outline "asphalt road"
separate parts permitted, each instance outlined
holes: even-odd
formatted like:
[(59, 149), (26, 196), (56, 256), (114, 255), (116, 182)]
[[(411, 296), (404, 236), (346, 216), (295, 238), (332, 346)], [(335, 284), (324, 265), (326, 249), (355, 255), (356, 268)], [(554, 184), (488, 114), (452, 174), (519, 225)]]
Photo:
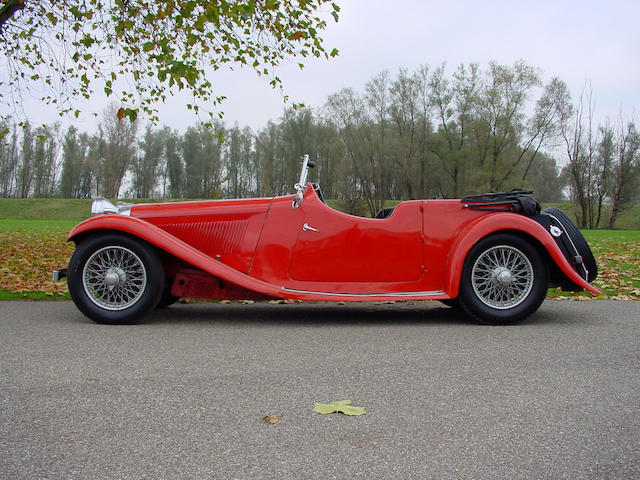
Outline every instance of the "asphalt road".
[[(176, 305), (135, 326), (100, 326), (85, 319), (70, 302), (0, 302), (0, 479), (378, 479), (640, 479), (640, 302), (590, 302), (546, 301), (534, 317), (521, 326), (495, 327), (475, 325), (438, 302), (385, 305), (361, 304), (224, 305), (212, 304)], [(368, 410), (364, 417), (313, 414), (313, 403), (345, 399)], [(264, 415), (279, 415), (279, 422), (272, 425), (260, 420)]]

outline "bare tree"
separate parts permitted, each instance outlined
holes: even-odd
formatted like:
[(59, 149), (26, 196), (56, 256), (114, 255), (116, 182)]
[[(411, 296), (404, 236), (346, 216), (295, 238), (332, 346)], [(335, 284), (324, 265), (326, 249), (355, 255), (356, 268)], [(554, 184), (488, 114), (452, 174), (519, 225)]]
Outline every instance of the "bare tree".
[(70, 126), (65, 135), (62, 144), (62, 171), (60, 179), (59, 190), (60, 195), (65, 198), (83, 198), (90, 197), (95, 185), (95, 173), (90, 159), (91, 139), (87, 133), (79, 133), (75, 127)]
[(118, 105), (111, 102), (103, 112), (101, 120), (98, 125), (98, 133), (95, 151), (96, 163), (97, 193), (111, 197), (118, 197), (124, 177), (135, 157), (135, 153), (137, 126), (137, 121), (131, 122), (127, 120), (117, 119)]
[(512, 66), (504, 66), (491, 61), (485, 84), (482, 89), (475, 107), (474, 138), (474, 147), (479, 165), (483, 171), (487, 189), (494, 191), (503, 189), (505, 182), (523, 158), (525, 152), (529, 150), (541, 133), (535, 127), (532, 133), (534, 137), (524, 141), (524, 148), (520, 148), (526, 129), (526, 121), (525, 110), (531, 89), (542, 84), (538, 70), (519, 60)]
[(153, 196), (158, 182), (159, 169), (163, 159), (163, 152), (164, 148), (162, 131), (153, 131), (152, 126), (147, 126), (142, 140), (139, 144), (139, 151), (137, 156), (133, 159), (131, 167), (133, 180), (133, 188), (135, 197), (140, 198), (149, 198)]
[(187, 129), (182, 142), (182, 153), (185, 166), (185, 196), (192, 198), (220, 198), (224, 195), (222, 189), (224, 168), (222, 150), (222, 142), (225, 132), (224, 125), (219, 121), (212, 129), (202, 124)]
[(249, 126), (241, 130), (236, 123), (233, 128), (227, 131), (227, 135), (225, 141), (225, 156), (224, 160), (226, 175), (226, 196), (232, 198), (240, 198), (250, 196), (255, 191), (257, 182), (255, 179), (257, 172), (252, 170), (253, 145), (253, 135)]
[(33, 131), (28, 121), (23, 126), (20, 154), (20, 161), (18, 169), (16, 192), (17, 196), (21, 198), (28, 198), (32, 191), (33, 169), (33, 138), (34, 140)]
[(406, 69), (401, 69), (397, 77), (390, 85), (389, 92), (391, 97), (389, 111), (391, 119), (393, 139), (393, 145), (389, 152), (391, 158), (398, 171), (406, 198), (412, 199), (417, 198), (416, 193), (424, 191), (424, 179), (426, 158), (424, 146), (427, 141), (426, 136), (431, 132), (425, 125), (429, 122), (423, 118), (425, 101), (422, 97), (425, 91), (425, 85), (426, 79), (424, 75), (409, 75)]
[(460, 65), (453, 77), (453, 84), (445, 75), (445, 68), (444, 64), (434, 70), (429, 82), (430, 101), (436, 115), (438, 128), (438, 134), (431, 143), (433, 151), (450, 178), (452, 183), (451, 192), (445, 188), (443, 192), (444, 196), (458, 197), (465, 187), (464, 178), (465, 172), (470, 169), (471, 155), (468, 138), (473, 117), (473, 113), (481, 87), (479, 65), (474, 62), (468, 66)]
[(265, 127), (256, 134), (255, 145), (256, 162), (259, 167), (259, 173), (257, 179), (258, 184), (257, 189), (260, 195), (270, 196), (284, 193), (283, 186), (286, 182), (286, 174), (284, 168), (284, 163), (282, 154), (281, 129), (280, 125), (270, 120)]
[(56, 189), (59, 166), (58, 160), (59, 146), (58, 139), (60, 125), (57, 123), (49, 126), (45, 125), (38, 127), (35, 131), (34, 147), (33, 156), (33, 196), (37, 198), (44, 198), (53, 197)]
[(600, 127), (600, 140), (598, 144), (596, 162), (595, 168), (596, 172), (596, 178), (594, 192), (596, 204), (595, 219), (594, 228), (599, 229), (602, 216), (602, 208), (606, 198), (611, 194), (611, 185), (612, 167), (614, 162), (615, 148), (615, 131), (607, 124)]
[(609, 228), (614, 230), (616, 221), (619, 215), (634, 199), (637, 194), (637, 190), (640, 185), (640, 134), (633, 122), (624, 123), (622, 119), (620, 119), (617, 131), (615, 158), (613, 169), (612, 187), (611, 191), (612, 211), (609, 223)]
[(18, 135), (16, 125), (8, 120), (0, 120), (0, 130), (5, 132), (4, 136), (0, 136), (0, 197), (5, 198), (13, 197), (19, 164), (18, 145)]
[(561, 134), (566, 151), (568, 162), (567, 169), (571, 182), (570, 186), (572, 195), (577, 206), (576, 217), (578, 225), (582, 228), (593, 228), (593, 207), (594, 191), (593, 182), (598, 139), (593, 126), (593, 118), (595, 105), (591, 88), (582, 91), (575, 109), (567, 104), (561, 115)]
[(365, 200), (369, 211), (372, 215), (383, 207), (392, 178), (392, 174), (385, 149), (387, 148), (388, 75), (384, 72), (367, 84), (367, 95), (361, 96), (351, 89), (344, 89), (330, 96), (327, 103), (327, 109), (332, 119), (337, 125), (351, 166), (349, 176), (353, 178), (352, 186), (355, 192)]

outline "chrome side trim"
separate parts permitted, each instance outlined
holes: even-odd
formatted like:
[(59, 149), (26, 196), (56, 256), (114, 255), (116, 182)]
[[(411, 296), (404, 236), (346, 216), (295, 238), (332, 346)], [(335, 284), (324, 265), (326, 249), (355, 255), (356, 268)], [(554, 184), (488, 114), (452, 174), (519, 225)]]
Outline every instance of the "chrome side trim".
[(442, 295), (445, 291), (432, 291), (410, 292), (380, 293), (369, 293), (365, 294), (361, 293), (337, 293), (329, 292), (309, 291), (296, 289), (292, 289), (287, 287), (282, 287), (283, 291), (294, 293), (309, 294), (328, 296), (351, 297), (359, 297), (363, 298), (372, 297), (399, 297), (422, 296)]

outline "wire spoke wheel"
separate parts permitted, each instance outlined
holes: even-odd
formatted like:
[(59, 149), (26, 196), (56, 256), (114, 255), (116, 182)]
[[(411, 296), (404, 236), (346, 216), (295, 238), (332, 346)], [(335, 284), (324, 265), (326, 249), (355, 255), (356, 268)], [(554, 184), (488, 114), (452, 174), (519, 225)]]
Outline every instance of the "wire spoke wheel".
[(147, 282), (147, 272), (144, 264), (138, 255), (131, 250), (122, 246), (107, 246), (98, 250), (89, 257), (84, 266), (82, 274), (82, 283), (87, 296), (96, 305), (107, 310), (114, 311), (126, 309), (137, 303), (144, 293)]
[(462, 273), (459, 297), (460, 303), (466, 312), (481, 323), (496, 325), (517, 324), (535, 312), (545, 298), (549, 280), (549, 270), (546, 260), (532, 243), (520, 237), (507, 233), (498, 233), (482, 239), (472, 248), (466, 258)]
[(498, 309), (507, 309), (516, 306), (526, 299), (532, 289), (534, 278), (534, 271), (531, 262), (520, 250), (512, 246), (500, 245), (487, 250), (478, 257), (472, 268), (472, 286), (479, 299), (487, 306)]
[(67, 277), (70, 295), (79, 310), (97, 323), (110, 324), (135, 324), (145, 315), (154, 309), (162, 295), (165, 283), (164, 265), (156, 248), (140, 239), (116, 232), (90, 234), (78, 243), (69, 264)]

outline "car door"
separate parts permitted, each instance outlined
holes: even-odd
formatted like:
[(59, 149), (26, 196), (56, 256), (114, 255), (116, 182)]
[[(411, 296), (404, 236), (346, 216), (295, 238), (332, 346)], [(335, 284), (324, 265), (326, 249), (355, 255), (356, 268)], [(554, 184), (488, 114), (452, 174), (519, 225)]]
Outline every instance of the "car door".
[(411, 282), (419, 280), (423, 273), (422, 215), (419, 201), (405, 202), (399, 205), (390, 217), (383, 219), (373, 219), (352, 216), (332, 209), (323, 203), (310, 201), (303, 204), (304, 214), (304, 223), (300, 226), (296, 243), (293, 250), (288, 274), (293, 280), (321, 282)]

